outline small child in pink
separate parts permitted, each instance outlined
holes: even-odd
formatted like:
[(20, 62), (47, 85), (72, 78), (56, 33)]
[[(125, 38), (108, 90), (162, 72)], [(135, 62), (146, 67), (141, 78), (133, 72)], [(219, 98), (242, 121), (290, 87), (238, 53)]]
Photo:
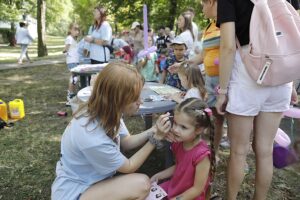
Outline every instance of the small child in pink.
[(212, 150), (201, 137), (202, 136), (206, 128), (210, 128), (210, 141), (213, 145), (213, 125), (211, 121), (211, 117), (212, 113), (205, 102), (197, 98), (188, 98), (180, 103), (175, 109), (174, 114), (174, 120), (170, 135), (175, 142), (171, 146), (173, 152), (176, 159), (175, 165), (154, 175), (151, 179), (151, 181), (158, 181), (171, 178), (159, 185), (168, 193), (167, 199), (170, 200), (184, 199), (205, 200), (209, 195), (210, 182), (212, 181), (215, 168), (215, 158), (213, 146), (212, 144)]

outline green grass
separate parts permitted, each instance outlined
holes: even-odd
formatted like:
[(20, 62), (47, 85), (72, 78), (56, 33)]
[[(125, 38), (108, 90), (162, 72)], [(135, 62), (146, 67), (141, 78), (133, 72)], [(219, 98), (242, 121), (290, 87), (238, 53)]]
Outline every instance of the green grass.
[[(6, 102), (14, 99), (19, 98), (24, 100), (26, 115), (24, 119), (14, 123), (13, 127), (0, 130), (0, 200), (37, 200), (50, 199), (51, 185), (55, 177), (55, 167), (56, 163), (59, 158), (61, 136), (64, 130), (71, 118), (71, 109), (65, 107), (66, 95), (69, 73), (64, 64), (59, 65), (41, 66), (0, 71), (0, 98)], [(300, 186), (299, 182), (300, 178), (300, 164), (280, 170), (275, 170), (272, 185), (269, 194), (268, 199), (273, 200), (293, 200), (300, 199)], [(214, 191), (218, 192), (221, 196), (225, 196), (226, 184), (226, 173), (227, 159), (229, 155), (228, 150), (221, 149), (220, 155), (221, 160), (218, 165), (214, 185)], [(247, 160), (250, 170), (241, 187), (241, 192), (238, 199), (247, 200), (253, 195), (254, 177), (254, 156), (252, 152)], [(147, 160), (139, 171), (151, 175), (164, 168), (164, 156), (163, 152), (155, 151)], [(143, 120), (138, 116), (124, 119), (130, 132), (134, 134), (143, 130), (144, 126)], [(57, 49), (54, 51), (61, 51), (54, 46), (64, 42), (62, 38), (58, 38), (50, 37), (53, 48), (50, 44), (48, 49)], [(67, 111), (69, 116), (65, 117), (57, 116), (57, 111)], [(4, 51), (1, 46), (0, 52), (9, 52), (14, 53), (16, 49), (9, 47)], [(7, 62), (7, 60), (1, 62)]]
[[(25, 118), (15, 123), (13, 127), (0, 130), (0, 199), (11, 200), (29, 199), (33, 200), (50, 199), (50, 191), (51, 185), (55, 177), (55, 164), (59, 158), (60, 144), (61, 136), (70, 119), (71, 112), (70, 108), (65, 108), (66, 91), (69, 75), (64, 65), (53, 65), (51, 66), (43, 66), (1, 71), (0, 78), (0, 98), (7, 102), (16, 98), (20, 98), (24, 100), (26, 114)], [(300, 173), (299, 165), (297, 166), (275, 171), (272, 187), (269, 193), (269, 199), (273, 200), (292, 199), (300, 199), (299, 193), (300, 189), (299, 183)], [(225, 182), (226, 160), (228, 157), (228, 151), (222, 149), (221, 154), (221, 160), (216, 174), (215, 189), (220, 195), (225, 195)], [(155, 152), (151, 156), (139, 171), (151, 175), (164, 167), (163, 162), (164, 157), (162, 152)], [(246, 177), (244, 181), (239, 199), (248, 199), (252, 196), (254, 180), (254, 171), (253, 154), (251, 154), (248, 160), (250, 167), (250, 173)], [(125, 120), (131, 133), (137, 133), (143, 130), (144, 126), (142, 119), (139, 117), (125, 118)], [(68, 111), (68, 117), (60, 117), (56, 115), (56, 111)]]
[[(41, 58), (37, 57), (37, 40), (36, 40), (31, 44), (29, 46), (28, 51), (29, 57), (33, 60), (39, 60), (47, 58), (52, 59), (62, 55), (62, 52), (64, 48), (64, 39), (63, 37), (51, 36), (47, 36), (46, 39), (46, 43), (48, 51), (48, 56), (46, 57)], [(20, 48), (18, 44), (14, 47), (12, 47), (8, 46), (8, 44), (0, 44), (0, 62), (3, 63), (11, 63), (16, 62), (19, 57), (20, 53)]]

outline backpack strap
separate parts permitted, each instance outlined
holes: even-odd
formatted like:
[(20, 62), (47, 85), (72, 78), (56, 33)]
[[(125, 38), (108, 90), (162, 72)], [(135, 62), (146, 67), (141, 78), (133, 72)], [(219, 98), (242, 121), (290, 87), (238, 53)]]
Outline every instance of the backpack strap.
[(111, 42), (111, 46), (113, 46), (114, 38), (112, 38)]
[(103, 46), (104, 56), (104, 63), (107, 63), (106, 54), (105, 46)]

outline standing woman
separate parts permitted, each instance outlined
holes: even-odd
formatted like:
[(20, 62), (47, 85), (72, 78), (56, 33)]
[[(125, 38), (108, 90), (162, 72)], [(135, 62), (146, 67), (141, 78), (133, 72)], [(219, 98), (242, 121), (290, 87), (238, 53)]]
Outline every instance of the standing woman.
[(180, 34), (176, 37), (178, 39), (179, 37), (182, 42), (183, 40), (187, 47), (187, 55), (193, 54), (193, 50), (194, 46), (195, 37), (193, 33), (192, 19), (192, 15), (189, 13), (183, 13), (179, 15), (177, 22), (178, 29), (180, 30)]
[[(52, 186), (51, 200), (96, 200), (100, 199), (107, 200), (144, 200), (148, 194), (150, 189), (150, 178), (143, 174), (133, 173), (139, 168), (154, 149), (155, 147), (159, 148), (162, 140), (171, 128), (171, 123), (169, 120), (169, 113), (160, 116), (157, 121), (155, 126), (139, 134), (130, 135), (123, 120), (123, 116), (132, 115), (136, 113), (139, 107), (142, 102), (140, 97), (143, 86), (143, 79), (136, 69), (122, 62), (113, 62), (103, 69), (97, 78), (93, 87), (92, 93), (87, 104), (75, 113), (73, 118), (65, 130), (61, 142), (61, 150), (60, 159), (57, 163), (56, 170), (56, 178)], [(125, 150), (133, 149), (139, 147), (140, 149), (128, 159), (120, 149)], [(116, 172), (122, 173), (116, 176)]]
[(90, 43), (90, 54), (91, 64), (99, 64), (106, 63), (109, 61), (110, 57), (110, 53), (109, 49), (104, 46), (110, 44), (112, 37), (112, 29), (110, 25), (106, 20), (107, 15), (106, 10), (105, 8), (101, 6), (97, 6), (94, 10), (93, 15), (94, 13), (94, 21), (95, 19), (94, 25), (90, 27), (89, 31), (89, 35), (85, 37), (85, 41)]
[(216, 107), (217, 111), (221, 114), (225, 114), (226, 109), (228, 122), (228, 131), (230, 142), (230, 155), (228, 168), (227, 187), (227, 200), (237, 199), (237, 195), (244, 177), (244, 170), (246, 159), (250, 144), (250, 137), (252, 130), (254, 135), (252, 144), (256, 159), (256, 168), (254, 200), (263, 200), (267, 198), (267, 194), (272, 180), (273, 170), (273, 159), (272, 155), (274, 138), (282, 117), (282, 112), (289, 109), (292, 89), (292, 83), (289, 83), (273, 87), (266, 87), (257, 85), (255, 81), (251, 79), (242, 61), (239, 53), (236, 49), (236, 37), (238, 38), (243, 50), (247, 49), (249, 42), (249, 27), (253, 4), (250, 0), (246, 1), (233, 0), (224, 0), (218, 1), (217, 16), (217, 22), (220, 27), (221, 36), (220, 49), (220, 87)]

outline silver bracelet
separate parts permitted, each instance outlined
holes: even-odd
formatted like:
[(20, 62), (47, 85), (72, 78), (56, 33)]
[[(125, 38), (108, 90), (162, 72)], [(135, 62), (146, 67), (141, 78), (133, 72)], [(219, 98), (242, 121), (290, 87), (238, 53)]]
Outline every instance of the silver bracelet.
[(163, 142), (154, 138), (154, 134), (153, 132), (149, 132), (148, 135), (148, 139), (151, 144), (155, 146), (156, 149), (162, 149), (164, 146)]

